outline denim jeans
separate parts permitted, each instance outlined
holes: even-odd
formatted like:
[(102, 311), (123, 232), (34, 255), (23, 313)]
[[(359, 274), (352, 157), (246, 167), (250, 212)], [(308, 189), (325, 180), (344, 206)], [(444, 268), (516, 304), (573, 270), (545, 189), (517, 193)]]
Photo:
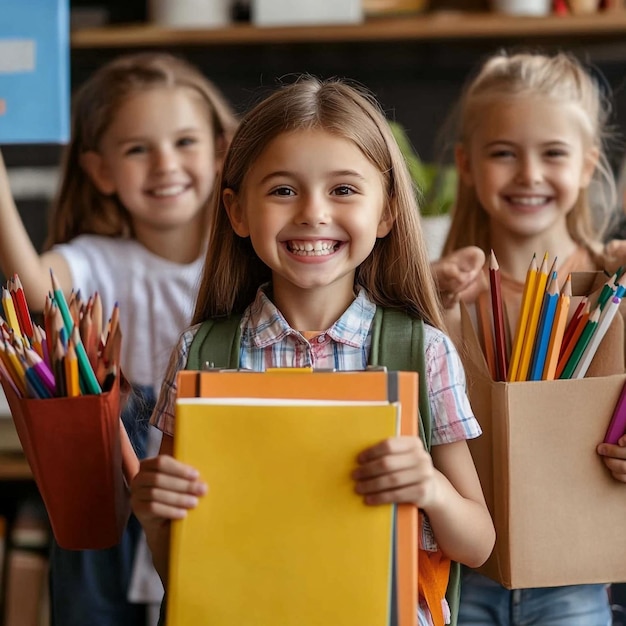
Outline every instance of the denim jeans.
[[(50, 553), (50, 580), (51, 626), (146, 626), (146, 605), (128, 603), (127, 598), (135, 552), (141, 529), (139, 522), (132, 514), (119, 545), (103, 550), (89, 550), (75, 551), (62, 549), (54, 540)], [(127, 431), (139, 458), (144, 458), (148, 429), (148, 421), (155, 401), (154, 394), (150, 389), (134, 387), (134, 393), (129, 399), (122, 416)]]
[(612, 618), (607, 590), (607, 586), (602, 584), (509, 590), (494, 581), (471, 570), (465, 570), (462, 580), (458, 626), (610, 626)]

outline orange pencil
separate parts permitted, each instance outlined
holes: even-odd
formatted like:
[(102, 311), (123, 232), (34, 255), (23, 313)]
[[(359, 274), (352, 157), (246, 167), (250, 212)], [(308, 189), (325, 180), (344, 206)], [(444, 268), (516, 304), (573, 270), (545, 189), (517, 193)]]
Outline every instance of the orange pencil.
[(66, 393), (68, 397), (80, 396), (80, 388), (79, 377), (78, 362), (74, 345), (73, 337), (69, 338), (67, 350), (64, 360), (65, 372)]
[(561, 291), (554, 319), (546, 358), (543, 371), (543, 380), (554, 380), (567, 319), (572, 294), (571, 283), (571, 276), (569, 274)]
[(494, 328), (496, 364), (496, 370), (497, 380), (501, 381), (505, 381), (507, 377), (506, 344), (504, 329), (503, 307), (501, 289), (501, 279), (499, 266), (493, 250), (491, 250), (489, 269), (492, 309)]
[(519, 381), (523, 381), (527, 380), (535, 339), (536, 331), (548, 277), (548, 253), (546, 252), (537, 275), (532, 303), (529, 313), (527, 325), (525, 333), (517, 379)]
[(587, 300), (584, 308), (576, 323), (575, 328), (567, 344), (559, 357), (555, 374), (555, 378), (559, 378), (565, 367), (585, 327), (590, 316), (591, 303)]
[(518, 318), (515, 336), (509, 365), (508, 376), (508, 381), (517, 381), (518, 372), (525, 332), (535, 290), (535, 284), (537, 279), (538, 269), (536, 261), (536, 256), (534, 253), (531, 262), (527, 272), (522, 299), (520, 313)]

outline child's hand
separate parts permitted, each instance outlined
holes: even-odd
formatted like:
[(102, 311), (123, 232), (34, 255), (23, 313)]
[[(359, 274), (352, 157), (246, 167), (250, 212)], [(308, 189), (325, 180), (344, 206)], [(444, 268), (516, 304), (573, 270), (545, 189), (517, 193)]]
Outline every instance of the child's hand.
[(194, 508), (198, 502), (198, 497), (204, 495), (207, 491), (207, 485), (199, 480), (199, 474), (195, 469), (178, 461), (169, 455), (162, 454), (143, 460), (140, 465), (140, 470), (131, 483), (131, 505), (134, 513), (146, 531), (151, 528), (156, 530), (169, 525), (169, 520), (184, 518), (188, 509)]
[(420, 507), (427, 506), (435, 498), (435, 471), (430, 454), (426, 451), (420, 439), (416, 437), (399, 436), (385, 440), (360, 453), (357, 459), (359, 466), (352, 474), (356, 482), (356, 492), (363, 495), (366, 504), (403, 503), (413, 503)]
[(485, 263), (485, 254), (481, 249), (475, 246), (469, 246), (455, 251), (431, 264), (431, 270), (438, 286), (444, 307), (449, 308), (455, 305), (460, 300), (471, 302), (475, 300), (478, 294), (487, 288), (486, 278), (482, 270)]
[(613, 476), (615, 480), (626, 483), (626, 434), (618, 440), (618, 445), (614, 445), (605, 443), (600, 444), (597, 448), (597, 452), (602, 456), (605, 464)]
[(626, 240), (620, 240), (616, 239), (607, 243), (604, 248), (604, 269), (608, 272), (612, 274), (620, 267), (626, 264)]

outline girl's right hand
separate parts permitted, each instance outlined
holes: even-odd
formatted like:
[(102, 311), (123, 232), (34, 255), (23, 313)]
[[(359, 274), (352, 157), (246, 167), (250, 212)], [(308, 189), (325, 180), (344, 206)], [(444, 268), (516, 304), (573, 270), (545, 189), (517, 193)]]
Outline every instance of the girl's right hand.
[(131, 495), (131, 506), (134, 513), (148, 534), (151, 529), (157, 531), (169, 526), (169, 521), (185, 517), (188, 510), (194, 508), (198, 503), (198, 498), (204, 495), (207, 491), (207, 485), (199, 479), (198, 471), (166, 454), (162, 454), (141, 461), (139, 471), (133, 480), (130, 487)]

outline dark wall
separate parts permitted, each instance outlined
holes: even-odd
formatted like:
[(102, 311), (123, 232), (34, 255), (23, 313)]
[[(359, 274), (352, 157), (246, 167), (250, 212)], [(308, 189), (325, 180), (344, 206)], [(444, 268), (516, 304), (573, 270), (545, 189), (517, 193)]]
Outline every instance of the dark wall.
[[(306, 72), (322, 77), (346, 77), (361, 82), (375, 93), (392, 119), (396, 119), (405, 126), (414, 145), (422, 157), (429, 160), (438, 158), (442, 148), (440, 132), (469, 73), (487, 55), (499, 49), (512, 49), (526, 45), (536, 49), (552, 51), (558, 49), (569, 50), (598, 69), (612, 92), (614, 101), (613, 124), (619, 141), (611, 143), (611, 159), (616, 169), (621, 161), (623, 148), (622, 138), (626, 129), (626, 43), (604, 37), (599, 39), (534, 41), (507, 40), (355, 43), (215, 46), (211, 45), (169, 49), (194, 63), (221, 88), (239, 113), (244, 111), (270, 89), (276, 86), (281, 77)], [(62, 152), (59, 146), (31, 146), (27, 147), (5, 147), (3, 151), (8, 167), (56, 165)], [(73, 50), (71, 64), (73, 88), (82, 83), (99, 66), (126, 50)], [(36, 244), (40, 245), (44, 237), (48, 199), (39, 198), (26, 200), (18, 198), (19, 207)]]

